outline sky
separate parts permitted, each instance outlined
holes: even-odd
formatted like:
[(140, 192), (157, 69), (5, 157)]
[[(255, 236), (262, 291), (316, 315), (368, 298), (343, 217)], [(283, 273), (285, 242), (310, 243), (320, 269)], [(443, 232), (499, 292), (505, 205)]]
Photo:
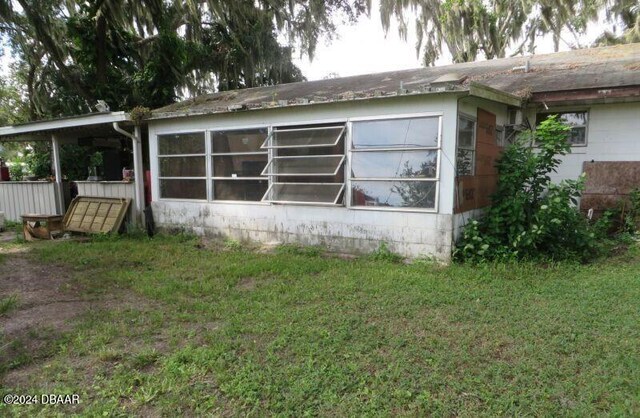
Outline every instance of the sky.
[[(346, 25), (340, 26), (336, 38), (330, 43), (319, 42), (313, 61), (309, 61), (308, 57), (295, 57), (294, 61), (302, 71), (308, 80), (316, 80), (326, 78), (331, 75), (346, 76), (416, 68), (421, 67), (421, 60), (417, 57), (415, 46), (417, 38), (413, 26), (413, 19), (407, 14), (409, 33), (406, 41), (401, 39), (398, 34), (397, 25), (393, 25), (385, 36), (378, 11), (379, 7), (379, 0), (372, 0), (371, 18), (364, 16), (354, 25)], [(605, 25), (601, 21), (591, 24), (585, 36), (581, 40), (582, 45), (588, 45), (601, 33)], [(552, 39), (548, 37), (539, 44), (536, 50), (537, 54), (554, 52)], [(450, 63), (450, 56), (446, 56), (437, 60), (436, 65), (445, 65)], [(561, 43), (560, 50), (570, 50), (568, 46)]]

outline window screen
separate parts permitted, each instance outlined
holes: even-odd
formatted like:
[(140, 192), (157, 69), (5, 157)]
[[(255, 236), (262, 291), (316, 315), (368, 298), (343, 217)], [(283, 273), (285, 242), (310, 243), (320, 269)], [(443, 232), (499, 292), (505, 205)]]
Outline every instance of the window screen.
[(259, 128), (255, 129), (249, 129), (218, 131), (211, 132), (211, 150), (213, 200), (245, 201), (260, 201), (268, 189), (268, 178), (262, 174), (267, 164), (268, 158), (268, 152), (260, 148), (268, 135), (268, 128)]
[(440, 133), (440, 116), (353, 122), (350, 175), (351, 206), (360, 207), (435, 209), (436, 205)]
[(206, 152), (204, 131), (195, 133), (188, 133), (165, 135), (158, 136), (158, 161), (160, 194), (162, 198), (207, 200), (206, 181)]
[(327, 126), (311, 126), (288, 128), (275, 128), (264, 143), (263, 148), (272, 150), (273, 155), (262, 174), (269, 176), (272, 184), (262, 200), (277, 203), (300, 203), (336, 205), (341, 203), (344, 186), (344, 138), (345, 128), (344, 124)]

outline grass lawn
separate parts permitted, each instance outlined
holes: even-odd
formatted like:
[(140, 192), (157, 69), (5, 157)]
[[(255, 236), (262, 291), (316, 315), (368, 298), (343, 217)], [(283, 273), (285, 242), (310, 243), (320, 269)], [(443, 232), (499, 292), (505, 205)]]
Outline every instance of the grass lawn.
[[(526, 415), (547, 416), (640, 415), (640, 250), (634, 246), (627, 254), (595, 264), (453, 266), (443, 267), (425, 263), (406, 265), (367, 259), (347, 260), (322, 256), (317, 251), (282, 248), (274, 254), (260, 254), (239, 248), (214, 249), (187, 237), (157, 237), (153, 240), (128, 238), (29, 245), (28, 258), (70, 270), (71, 285), (90, 301), (110, 300), (83, 313), (64, 334), (51, 339), (45, 355), (26, 355), (4, 367), (2, 393), (78, 393), (82, 402), (76, 406), (0, 406), (0, 415), (67, 414), (100, 415), (305, 415), (338, 416), (372, 415), (465, 416)], [(9, 252), (1, 262), (8, 263), (15, 255)]]

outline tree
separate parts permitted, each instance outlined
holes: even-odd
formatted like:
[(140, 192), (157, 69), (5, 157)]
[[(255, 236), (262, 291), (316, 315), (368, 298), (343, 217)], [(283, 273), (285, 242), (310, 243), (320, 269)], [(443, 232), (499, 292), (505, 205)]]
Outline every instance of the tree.
[[(0, 75), (0, 126), (11, 125), (27, 121), (28, 119), (28, 111), (22, 98), (20, 89), (16, 84), (14, 77), (7, 77)], [(0, 143), (0, 159), (7, 161), (16, 157), (23, 147), (21, 144), (13, 142), (11, 143)]]
[[(368, 10), (368, 0), (235, 0), (0, 0), (0, 32), (17, 58), (19, 70), (25, 82), (26, 95), (30, 101), (30, 119), (87, 112), (97, 99), (105, 100), (112, 109), (128, 109), (138, 105), (156, 107), (168, 104), (182, 97), (209, 92), (302, 80), (302, 75), (291, 59), (294, 45), (303, 53), (312, 56), (319, 37), (332, 38), (337, 17), (352, 21)], [(288, 45), (281, 45), (282, 34), (288, 38)]]
[[(488, 59), (505, 57), (508, 51), (518, 54), (526, 52), (533, 53), (542, 36), (551, 34), (556, 52), (562, 42), (572, 47), (582, 47), (578, 37), (586, 31), (588, 23), (597, 19), (602, 12), (610, 23), (619, 22), (624, 27), (622, 35), (618, 37), (610, 33), (604, 33), (597, 44), (629, 42), (640, 40), (640, 8), (635, 0), (583, 0), (578, 2), (567, 0), (381, 0), (380, 11), (383, 26), (387, 31), (394, 16), (398, 20), (400, 35), (406, 38), (407, 30), (406, 12), (410, 10), (416, 12), (417, 52), (422, 51), (424, 65), (433, 65), (445, 50), (452, 54), (453, 63), (474, 61), (481, 55)], [(569, 33), (573, 39), (566, 40), (564, 33)]]
[(611, 19), (612, 17), (620, 22), (622, 30), (620, 35), (616, 35), (617, 26), (613, 26), (613, 30), (606, 30), (596, 41), (596, 45), (611, 45), (615, 44), (640, 42), (640, 4), (637, 3), (637, 0), (618, 0), (613, 2), (610, 9), (607, 10), (608, 18)]

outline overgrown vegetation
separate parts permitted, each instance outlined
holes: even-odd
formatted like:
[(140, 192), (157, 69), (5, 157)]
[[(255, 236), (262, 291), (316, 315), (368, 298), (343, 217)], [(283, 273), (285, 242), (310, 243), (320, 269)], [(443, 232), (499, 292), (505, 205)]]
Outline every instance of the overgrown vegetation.
[(234, 416), (238, 415), (327, 416), (401, 415), (406, 416), (637, 416), (640, 412), (640, 368), (638, 318), (640, 314), (640, 253), (637, 246), (615, 259), (585, 266), (570, 262), (549, 263), (544, 267), (526, 262), (499, 264), (438, 266), (421, 264), (407, 265), (366, 258), (351, 260), (302, 254), (288, 245), (269, 255), (246, 251), (213, 251), (196, 238), (185, 236), (158, 236), (153, 239), (119, 239), (29, 244), (35, 262), (62, 264), (75, 276), (69, 285), (80, 292), (74, 297), (111, 301), (100, 310), (91, 310), (70, 330), (47, 346), (45, 354), (25, 352), (22, 358), (12, 363), (0, 386), (0, 396), (9, 393), (79, 393), (80, 405), (0, 406), (0, 415), (164, 416)]
[[(561, 163), (560, 157), (570, 152), (567, 135), (570, 128), (559, 122), (556, 117), (551, 117), (540, 124), (534, 133), (523, 134), (505, 150), (497, 165), (499, 175), (497, 191), (492, 198), (492, 204), (480, 220), (472, 220), (465, 228), (454, 254), (457, 259), (476, 262), (491, 260), (526, 259), (541, 259), (560, 260), (573, 259), (585, 261), (599, 254), (602, 249), (602, 241), (606, 238), (609, 226), (605, 221), (591, 223), (577, 208), (577, 200), (583, 191), (585, 178), (563, 181), (559, 184), (552, 183), (550, 176)], [(538, 144), (534, 148), (533, 141)]]

